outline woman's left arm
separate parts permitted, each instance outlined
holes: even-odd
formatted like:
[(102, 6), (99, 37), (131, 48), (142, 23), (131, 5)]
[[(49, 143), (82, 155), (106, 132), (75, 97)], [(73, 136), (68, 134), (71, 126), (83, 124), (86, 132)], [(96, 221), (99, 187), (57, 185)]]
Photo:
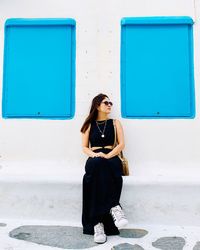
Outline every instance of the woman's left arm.
[(125, 146), (124, 139), (124, 135), (122, 126), (120, 121), (116, 119), (115, 118), (116, 133), (118, 144), (112, 151), (107, 154), (106, 154), (105, 158), (107, 158), (108, 159), (113, 157), (117, 155), (123, 150)]

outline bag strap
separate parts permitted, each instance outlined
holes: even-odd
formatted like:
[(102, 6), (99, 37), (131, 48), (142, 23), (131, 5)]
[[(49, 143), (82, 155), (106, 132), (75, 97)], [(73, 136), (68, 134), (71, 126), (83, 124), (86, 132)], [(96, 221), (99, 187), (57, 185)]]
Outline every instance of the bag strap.
[(116, 136), (117, 138), (116, 134), (116, 130), (115, 119), (113, 119), (114, 133), (114, 140), (113, 149), (117, 144), (117, 143)]
[[(116, 125), (116, 121), (117, 120), (113, 119), (114, 131), (114, 143), (113, 148), (117, 146), (117, 136)], [(124, 156), (123, 157), (123, 153), (122, 150), (119, 154), (119, 156), (123, 158)]]

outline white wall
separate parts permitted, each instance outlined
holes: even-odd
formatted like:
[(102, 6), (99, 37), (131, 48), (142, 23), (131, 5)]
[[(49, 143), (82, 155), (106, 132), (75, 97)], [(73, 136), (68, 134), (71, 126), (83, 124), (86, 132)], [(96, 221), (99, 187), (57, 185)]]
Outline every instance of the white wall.
[[(185, 167), (189, 170), (193, 166), (200, 167), (200, 123), (199, 116), (200, 94), (199, 79), (200, 66), (199, 62), (200, 56), (199, 46), (200, 42), (199, 22), (200, 12), (200, 0), (193, 1), (189, 0), (170, 0), (166, 1), (154, 0), (72, 0), (0, 0), (0, 74), (3, 75), (3, 41), (4, 23), (7, 18), (61, 18), (70, 17), (75, 19), (77, 23), (76, 34), (76, 109), (75, 118), (71, 120), (62, 120), (4, 119), (0, 118), (0, 138), (1, 172), (12, 165), (16, 166), (23, 165), (27, 167), (30, 163), (32, 170), (46, 161), (47, 170), (50, 165), (57, 167), (62, 166), (68, 173), (76, 169), (80, 174), (84, 167), (86, 156), (82, 154), (80, 128), (88, 112), (92, 98), (100, 92), (107, 93), (114, 102), (112, 117), (119, 118), (123, 124), (126, 143), (125, 153), (129, 160), (132, 173), (140, 175), (147, 175), (155, 169), (159, 171), (168, 169), (180, 171)], [(150, 119), (142, 120), (138, 119), (128, 120), (120, 118), (120, 21), (122, 17), (132, 16), (191, 16), (195, 22), (194, 26), (195, 58), (196, 119), (165, 119), (157, 120)]]

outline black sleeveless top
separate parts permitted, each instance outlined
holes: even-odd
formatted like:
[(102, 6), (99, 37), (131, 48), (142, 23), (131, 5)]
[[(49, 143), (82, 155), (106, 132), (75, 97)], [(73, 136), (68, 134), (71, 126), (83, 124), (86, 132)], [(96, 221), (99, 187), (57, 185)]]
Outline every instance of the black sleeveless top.
[[(93, 147), (101, 146), (102, 147), (110, 145), (112, 146), (114, 143), (114, 132), (113, 119), (108, 119), (107, 122), (106, 127), (104, 133), (104, 137), (101, 137), (102, 133), (99, 130), (97, 126), (96, 121), (93, 121), (91, 124), (91, 126), (89, 136), (90, 146)], [(103, 124), (98, 124), (99, 127), (102, 132), (104, 132), (103, 131), (105, 124), (106, 123), (101, 123)], [(103, 122), (102, 120), (101, 122)]]

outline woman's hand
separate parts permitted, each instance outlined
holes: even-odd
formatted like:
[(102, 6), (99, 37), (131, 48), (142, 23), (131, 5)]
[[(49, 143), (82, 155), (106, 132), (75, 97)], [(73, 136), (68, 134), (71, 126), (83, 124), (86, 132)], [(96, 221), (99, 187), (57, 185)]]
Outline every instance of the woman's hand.
[(104, 154), (103, 158), (104, 157), (105, 159), (109, 159), (111, 158), (107, 155), (109, 154)]
[(92, 155), (93, 158), (98, 157), (104, 157), (104, 153), (103, 152), (99, 152), (97, 153), (93, 153), (93, 157)]
[(101, 157), (107, 159), (109, 159), (107, 155), (108, 154), (106, 154), (102, 152), (97, 152), (99, 153), (95, 153), (93, 154), (93, 158), (96, 157)]

